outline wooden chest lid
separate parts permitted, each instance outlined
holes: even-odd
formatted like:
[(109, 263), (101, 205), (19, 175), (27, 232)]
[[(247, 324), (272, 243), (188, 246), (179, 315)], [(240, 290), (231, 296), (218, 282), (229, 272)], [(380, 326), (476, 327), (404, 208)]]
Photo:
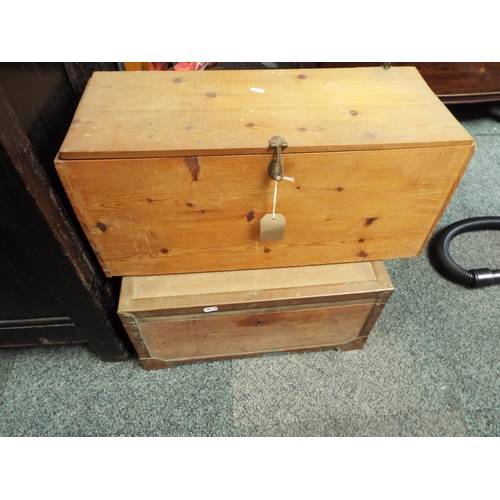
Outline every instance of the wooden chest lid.
[(118, 309), (119, 313), (154, 313), (175, 314), (215, 312), (283, 305), (327, 302), (332, 301), (348, 301), (375, 296), (383, 292), (392, 293), (393, 285), (382, 261), (365, 262), (296, 267), (181, 274), (158, 276), (123, 277)]
[(161, 71), (141, 72), (96, 72), (90, 80), (59, 153), (61, 159), (131, 158), (138, 157), (170, 157), (192, 155), (251, 154), (270, 153), (269, 138), (280, 134), (288, 143), (285, 153), (407, 148), (473, 144), (473, 139), (429, 88), (416, 69), (412, 67), (393, 67), (388, 70), (379, 67), (365, 68), (278, 70), (220, 70), (184, 72)]

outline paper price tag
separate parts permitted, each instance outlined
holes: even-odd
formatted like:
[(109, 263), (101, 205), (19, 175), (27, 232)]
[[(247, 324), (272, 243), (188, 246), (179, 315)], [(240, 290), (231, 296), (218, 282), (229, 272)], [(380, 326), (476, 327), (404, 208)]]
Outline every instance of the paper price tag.
[(267, 214), (260, 220), (260, 242), (278, 241), (283, 239), (286, 223), (285, 217), (281, 214), (275, 214), (274, 220), (272, 214)]

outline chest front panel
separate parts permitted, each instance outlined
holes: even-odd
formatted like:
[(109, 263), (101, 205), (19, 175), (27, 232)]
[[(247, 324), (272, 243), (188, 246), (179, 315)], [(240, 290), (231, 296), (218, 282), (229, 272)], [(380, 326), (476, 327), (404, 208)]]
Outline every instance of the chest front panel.
[(260, 219), (273, 211), (275, 181), (269, 177), (266, 168), (273, 155), (240, 155), (157, 159), (83, 160), (60, 161), (58, 168), (74, 207), (106, 273), (110, 276), (142, 275), (309, 265), (417, 256), (424, 247), (455, 187), (470, 154), (469, 146), (360, 152), (283, 154), (285, 175), (294, 178), (294, 182), (283, 180), (278, 185), (276, 211), (287, 219), (283, 240), (260, 243)]

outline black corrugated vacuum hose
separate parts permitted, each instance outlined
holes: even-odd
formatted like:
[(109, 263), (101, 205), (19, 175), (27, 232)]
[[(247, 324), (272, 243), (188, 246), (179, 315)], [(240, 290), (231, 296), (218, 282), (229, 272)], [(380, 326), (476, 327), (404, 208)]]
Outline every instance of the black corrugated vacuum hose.
[(451, 281), (472, 288), (478, 288), (498, 284), (500, 284), (500, 270), (492, 270), (488, 268), (467, 270), (458, 265), (450, 255), (449, 246), (452, 239), (462, 233), (483, 230), (500, 230), (500, 217), (492, 216), (490, 217), (480, 217), (462, 220), (448, 226), (439, 232), (432, 240), (429, 248), (430, 252), (431, 261), (438, 272)]

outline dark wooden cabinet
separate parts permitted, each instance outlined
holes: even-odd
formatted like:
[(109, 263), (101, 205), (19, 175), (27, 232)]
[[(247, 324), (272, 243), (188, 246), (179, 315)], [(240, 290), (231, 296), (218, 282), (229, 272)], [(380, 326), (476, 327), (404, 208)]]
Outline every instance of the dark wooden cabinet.
[(0, 63), (0, 346), (5, 347), (70, 343), (87, 343), (102, 360), (113, 361), (126, 359), (132, 350), (116, 312), (120, 280), (105, 278), (77, 223), (54, 168), (53, 161), (66, 133), (88, 79), (94, 70), (119, 70), (117, 63)]

